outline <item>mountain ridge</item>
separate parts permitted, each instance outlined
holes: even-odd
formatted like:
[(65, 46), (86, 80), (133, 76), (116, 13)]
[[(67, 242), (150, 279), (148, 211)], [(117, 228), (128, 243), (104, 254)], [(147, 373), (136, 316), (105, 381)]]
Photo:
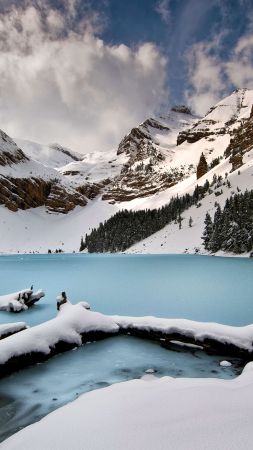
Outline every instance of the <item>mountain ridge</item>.
[[(36, 149), (30, 150), (30, 155), (26, 154), (24, 145), (17, 139), (18, 145), (2, 131), (0, 135), (0, 160), (5, 157), (5, 165), (0, 165), (0, 183), (1, 189), (0, 204), (2, 220), (0, 224), (7, 241), (2, 247), (0, 251), (47, 251), (47, 246), (63, 247), (69, 251), (78, 250), (81, 236), (121, 209), (135, 210), (159, 207), (167, 203), (174, 196), (193, 192), (197, 183), (202, 184), (215, 175), (231, 180), (231, 188), (224, 188), (218, 200), (222, 202), (237, 188), (244, 190), (252, 185), (252, 176), (253, 120), (252, 116), (253, 98), (253, 90), (239, 89), (219, 102), (202, 118), (194, 117), (186, 106), (175, 107), (166, 115), (148, 119), (133, 129), (123, 138), (118, 147), (107, 153), (99, 152), (80, 156), (68, 149), (69, 154), (64, 153), (65, 147), (44, 146), (44, 156), (48, 152), (46, 164), (42, 163), (44, 157), (42, 152), (35, 161)], [(192, 229), (187, 231), (183, 249), (182, 238), (175, 229), (175, 243), (160, 246), (166, 238), (160, 236), (161, 241), (156, 250), (169, 252), (189, 248), (194, 252), (194, 247), (200, 246), (200, 225), (193, 245), (189, 245), (190, 236), (197, 227), (196, 221), (200, 220), (202, 228), (205, 210), (212, 209), (217, 199), (214, 194), (209, 199), (210, 207), (206, 204), (198, 208), (197, 214), (190, 208), (189, 212), (196, 217)], [(26, 227), (30, 228), (31, 237), (23, 247), (16, 241), (14, 234), (19, 222), (23, 235), (27, 236)], [(207, 172), (197, 182), (196, 169), (202, 152), (207, 164)], [(41, 226), (45, 229), (46, 236), (35, 239), (35, 229)], [(148, 251), (149, 245), (147, 241), (144, 248), (141, 243), (130, 251)], [(34, 191), (38, 194), (35, 200), (27, 201)], [(5, 197), (11, 198), (15, 206), (10, 206)], [(8, 213), (7, 207), (16, 213)], [(236, 175), (240, 168), (241, 176)], [(3, 192), (7, 192), (3, 201)], [(68, 163), (61, 165), (61, 160)], [(9, 155), (6, 160), (6, 151)]]

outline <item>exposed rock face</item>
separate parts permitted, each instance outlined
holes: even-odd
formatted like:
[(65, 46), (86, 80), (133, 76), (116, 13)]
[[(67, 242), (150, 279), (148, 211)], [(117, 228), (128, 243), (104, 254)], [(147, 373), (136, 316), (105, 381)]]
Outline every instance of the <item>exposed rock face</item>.
[(8, 209), (12, 211), (16, 211), (19, 209), (25, 210), (26, 209), (33, 208), (44, 205), (48, 195), (50, 194), (51, 184), (41, 179), (37, 179), (33, 178), (29, 179), (3, 177), (3, 175), (0, 179), (0, 204), (5, 205)]
[[(87, 202), (86, 196), (60, 178), (57, 171), (41, 164), (28, 158), (22, 150), (18, 148), (16, 144), (10, 137), (0, 130), (0, 205), (4, 205), (10, 210), (14, 212), (20, 209), (24, 210), (41, 206), (45, 206), (49, 212), (62, 213), (67, 213), (72, 210), (77, 206), (85, 206)], [(61, 148), (60, 151), (66, 150)]]
[(242, 124), (239, 128), (235, 130), (233, 134), (229, 145), (226, 150), (225, 155), (227, 157), (230, 155), (241, 153), (242, 155), (244, 154), (252, 148), (253, 144), (253, 109), (252, 107), (251, 115), (249, 119), (244, 120)]
[(191, 111), (187, 106), (183, 105), (176, 105), (171, 108), (171, 111), (182, 113), (189, 114), (191, 114)]
[(76, 207), (74, 206), (84, 206), (87, 204), (87, 200), (85, 196), (75, 190), (68, 190), (63, 186), (58, 185), (52, 181), (48, 181), (38, 178), (17, 178), (3, 177), (0, 177), (0, 205), (5, 205), (10, 210), (14, 212), (20, 209), (25, 210), (30, 208), (34, 208), (45, 205), (50, 212), (63, 213), (67, 213)]
[(21, 162), (28, 161), (29, 159), (23, 152), (22, 150), (18, 148), (12, 139), (5, 133), (1, 130), (0, 131), (0, 166), (4, 166)]
[(104, 182), (98, 183), (87, 183), (78, 187), (77, 188), (78, 193), (79, 192), (87, 198), (91, 200), (95, 198), (102, 192), (103, 188), (111, 182), (110, 178), (105, 180), (102, 181)]
[(234, 153), (236, 154), (232, 154), (229, 160), (232, 164), (232, 172), (240, 168), (243, 164), (243, 158), (241, 153)]
[(202, 153), (200, 157), (200, 159), (197, 168), (197, 179), (201, 178), (203, 176), (207, 173), (208, 169), (208, 165), (205, 157), (203, 153)]
[(191, 114), (189, 109), (183, 106), (174, 107), (172, 112), (166, 116), (162, 116), (156, 119), (152, 118), (145, 121), (138, 128), (133, 128), (129, 134), (121, 141), (118, 148), (117, 155), (126, 155), (127, 159), (122, 168), (120, 173), (112, 182), (108, 187), (102, 197), (103, 200), (117, 201), (118, 202), (129, 201), (139, 197), (149, 196), (172, 186), (181, 181), (189, 170), (189, 167), (170, 167), (167, 160), (171, 158), (168, 146), (162, 147), (160, 140), (165, 136), (172, 135), (176, 127), (180, 129), (193, 122), (194, 118)]
[(61, 213), (65, 214), (71, 211), (77, 206), (84, 206), (88, 203), (86, 197), (74, 189), (69, 189), (71, 188), (66, 189), (65, 187), (55, 183), (52, 183), (50, 193), (46, 199), (45, 205), (49, 212), (54, 213)]

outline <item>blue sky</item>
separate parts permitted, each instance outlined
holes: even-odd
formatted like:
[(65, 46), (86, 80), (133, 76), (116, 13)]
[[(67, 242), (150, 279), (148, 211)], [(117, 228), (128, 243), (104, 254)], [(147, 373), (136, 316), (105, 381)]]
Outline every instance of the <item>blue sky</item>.
[(0, 0), (0, 114), (1, 128), (12, 136), (43, 142), (57, 142), (85, 153), (91, 151), (105, 151), (116, 146), (129, 129), (147, 118), (161, 112), (167, 112), (173, 104), (185, 103), (197, 114), (203, 116), (211, 106), (237, 88), (246, 87), (253, 89), (253, 0), (127, 0), (23, 0)]
[[(223, 34), (219, 48), (215, 50), (221, 59), (226, 57), (233, 49), (240, 36), (244, 34), (253, 19), (253, 0), (166, 0), (162, 1), (154, 0), (130, 0), (126, 1), (116, 0), (93, 2), (93, 8), (96, 9), (99, 2), (99, 10), (104, 18), (104, 28), (100, 35), (107, 43), (114, 44), (124, 43), (132, 48), (142, 42), (150, 41), (155, 43), (169, 60), (167, 81), (171, 95), (171, 102), (184, 102), (184, 92), (188, 84), (187, 71), (187, 66), (185, 62), (185, 56), (191, 47), (198, 42), (209, 42), (219, 34)], [(234, 89), (232, 85), (228, 84), (228, 89)], [(165, 10), (165, 18), (161, 13)]]

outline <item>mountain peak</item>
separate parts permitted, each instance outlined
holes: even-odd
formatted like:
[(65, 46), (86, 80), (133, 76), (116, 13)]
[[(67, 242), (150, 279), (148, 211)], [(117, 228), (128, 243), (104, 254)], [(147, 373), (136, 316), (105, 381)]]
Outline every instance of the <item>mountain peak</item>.
[(181, 113), (187, 114), (191, 114), (191, 112), (190, 108), (184, 105), (174, 105), (171, 109), (171, 111)]

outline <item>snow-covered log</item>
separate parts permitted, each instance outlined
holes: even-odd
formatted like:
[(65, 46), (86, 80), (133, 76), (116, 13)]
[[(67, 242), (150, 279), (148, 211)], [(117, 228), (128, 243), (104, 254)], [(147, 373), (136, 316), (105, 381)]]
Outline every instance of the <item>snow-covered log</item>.
[(27, 325), (23, 322), (16, 322), (18, 323), (13, 323), (1, 324), (0, 327), (0, 340), (26, 329), (27, 327)]
[(36, 302), (38, 302), (41, 298), (45, 296), (45, 293), (41, 290), (36, 291), (38, 292), (33, 293), (33, 286), (29, 289), (25, 289), (18, 292), (13, 293), (1, 296), (0, 297), (0, 310), (3, 310), (13, 312), (19, 312), (27, 309), (31, 306)]
[(61, 306), (56, 318), (36, 326), (27, 329), (7, 338), (0, 342), (0, 377), (18, 370), (28, 365), (44, 361), (54, 355), (71, 349), (88, 341), (95, 341), (118, 333), (119, 327), (111, 317), (98, 313), (87, 310), (87, 303), (83, 302), (73, 305), (67, 300)]
[(64, 293), (58, 299), (58, 305), (59, 311), (56, 318), (31, 328), (27, 329), (7, 338), (0, 342), (0, 377), (29, 365), (44, 361), (54, 355), (71, 349), (88, 341), (94, 341), (118, 334), (129, 334), (147, 339), (157, 340), (166, 348), (182, 343), (204, 349), (208, 352), (215, 352), (222, 355), (232, 355), (241, 357), (247, 360), (252, 358), (253, 352), (253, 325), (238, 327), (223, 325), (215, 323), (196, 322), (184, 319), (167, 319), (152, 317), (138, 317), (108, 316), (88, 310), (89, 305), (85, 302), (81, 302), (75, 305), (71, 304)]
[(161, 341), (162, 346), (169, 347), (177, 341), (202, 346), (206, 351), (246, 357), (252, 357), (253, 351), (253, 324), (240, 327), (231, 326), (214, 323), (199, 322), (185, 319), (166, 319), (149, 316), (145, 317), (112, 316), (113, 320), (119, 325), (121, 334), (128, 334), (147, 339), (157, 340)]

